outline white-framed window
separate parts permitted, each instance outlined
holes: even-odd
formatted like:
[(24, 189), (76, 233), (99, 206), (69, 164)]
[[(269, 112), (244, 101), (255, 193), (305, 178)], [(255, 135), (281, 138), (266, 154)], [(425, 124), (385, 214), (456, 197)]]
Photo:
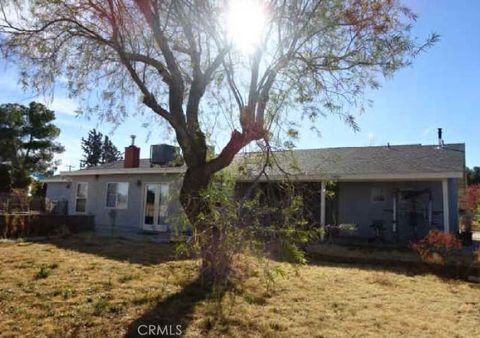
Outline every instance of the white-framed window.
[(125, 209), (128, 207), (128, 190), (129, 186), (128, 182), (113, 182), (107, 183), (106, 196), (106, 208)]
[(376, 203), (378, 203), (385, 202), (385, 191), (383, 188), (379, 187), (373, 187), (371, 190), (371, 202)]
[(75, 211), (78, 213), (84, 213), (86, 212), (86, 208), (88, 189), (88, 183), (84, 182), (78, 182), (76, 186), (75, 195)]

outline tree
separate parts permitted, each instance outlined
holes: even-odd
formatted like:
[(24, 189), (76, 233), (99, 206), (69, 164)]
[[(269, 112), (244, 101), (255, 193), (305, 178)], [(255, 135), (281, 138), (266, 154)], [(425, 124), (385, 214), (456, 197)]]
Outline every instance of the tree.
[(49, 110), (41, 103), (31, 102), (28, 107), (18, 104), (4, 104), (0, 105), (0, 152), (4, 161), (11, 162), (10, 168), (11, 168), (10, 174), (13, 188), (26, 189), (30, 183), (32, 174), (46, 174), (50, 172), (54, 163), (54, 155), (63, 152), (64, 148), (60, 144), (55, 142), (55, 140), (61, 132), (52, 122), (56, 119), (53, 111)]
[(31, 184), (31, 190), (30, 192), (32, 196), (37, 197), (41, 197), (45, 198), (46, 196), (46, 184), (43, 183), (38, 180), (33, 180)]
[(0, 164), (0, 193), (5, 192), (10, 192), (11, 186), (11, 179), (9, 169), (10, 168), (6, 165)]
[(108, 136), (105, 136), (100, 132), (95, 129), (89, 131), (87, 139), (82, 138), (81, 142), (82, 149), (84, 153), (82, 162), (82, 166), (90, 167), (95, 166), (106, 163), (110, 163), (122, 159), (121, 153), (120, 152), (111, 141)]
[[(25, 82), (37, 89), (52, 88), (54, 74), (62, 74), (70, 80), (69, 87), (75, 96), (95, 88), (103, 93), (104, 105), (84, 108), (107, 117), (125, 114), (124, 99), (137, 95), (146, 109), (162, 119), (174, 131), (187, 167), (179, 199), (197, 233), (207, 238), (201, 249), (203, 261), (202, 272), (207, 279), (217, 255), (219, 236), (217, 226), (200, 221), (209, 210), (201, 194), (211, 182), (212, 175), (227, 167), (241, 149), (254, 141), (267, 147), (274, 138), (279, 139), (291, 123), (306, 117), (313, 122), (329, 112), (338, 115), (357, 129), (350, 108), (363, 106), (363, 93), (367, 87), (378, 88), (378, 76), (389, 76), (410, 63), (417, 54), (434, 43), (438, 37), (434, 34), (422, 43), (411, 36), (411, 27), (417, 17), (397, 0), (339, 0), (235, 1), (156, 0), (56, 1), (38, 0), (23, 3), (31, 17), (18, 16), (15, 21), (4, 15), (2, 26), (3, 38), (0, 48), (22, 67)], [(207, 157), (207, 134), (212, 121), (225, 115), (232, 132), (220, 153), (213, 158)]]
[(121, 153), (111, 141), (108, 136), (105, 136), (103, 143), (102, 152), (102, 163), (111, 163), (122, 159), (122, 155)]
[(102, 163), (103, 144), (102, 140), (103, 138), (103, 134), (95, 129), (89, 131), (87, 139), (81, 138), (81, 146), (84, 153), (83, 158), (82, 164), (87, 167), (96, 166)]
[(466, 169), (467, 171), (467, 184), (470, 185), (476, 185), (480, 184), (480, 167), (473, 167), (472, 169), (468, 168)]

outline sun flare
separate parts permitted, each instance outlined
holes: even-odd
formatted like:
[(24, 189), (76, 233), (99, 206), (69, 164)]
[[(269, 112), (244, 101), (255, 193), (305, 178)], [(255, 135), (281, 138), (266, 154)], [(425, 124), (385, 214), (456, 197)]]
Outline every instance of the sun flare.
[(252, 53), (261, 41), (262, 34), (266, 21), (266, 15), (265, 8), (259, 0), (232, 0), (229, 5), (226, 20), (228, 34), (234, 46), (242, 52), (248, 54)]

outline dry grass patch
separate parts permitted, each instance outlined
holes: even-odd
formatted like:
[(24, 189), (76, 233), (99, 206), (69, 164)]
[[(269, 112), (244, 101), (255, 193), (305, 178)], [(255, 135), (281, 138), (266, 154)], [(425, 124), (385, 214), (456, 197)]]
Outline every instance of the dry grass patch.
[[(174, 260), (173, 248), (167, 245), (81, 237), (74, 237), (49, 243), (0, 242), (0, 332), (6, 336), (61, 336), (118, 337), (130, 332), (143, 320), (156, 319), (159, 324), (163, 320), (180, 321), (187, 326), (186, 336), (280, 337), (321, 336), (404, 336), (467, 337), (480, 336), (480, 289), (478, 285), (459, 281), (446, 281), (432, 275), (411, 275), (406, 270), (393, 271), (370, 269), (366, 267), (310, 265), (296, 269), (285, 263), (276, 263), (287, 273), (285, 277), (278, 277), (276, 285), (267, 292), (261, 271), (247, 280), (241, 291), (227, 293), (218, 302), (208, 299), (196, 282), (197, 261), (191, 260)], [(36, 277), (42, 267), (49, 271), (44, 278)]]

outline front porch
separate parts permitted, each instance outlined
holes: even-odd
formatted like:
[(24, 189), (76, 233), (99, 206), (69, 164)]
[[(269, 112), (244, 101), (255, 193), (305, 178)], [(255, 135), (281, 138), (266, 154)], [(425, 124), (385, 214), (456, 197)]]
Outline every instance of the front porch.
[[(337, 234), (342, 237), (360, 238), (381, 242), (407, 242), (422, 238), (431, 230), (440, 230), (454, 233), (458, 233), (458, 183), (456, 179), (417, 180), (409, 180), (331, 181), (322, 180), (314, 181), (290, 182), (291, 190), (303, 197), (304, 218), (313, 226), (331, 228), (343, 224), (354, 225), (354, 231), (341, 232)], [(274, 206), (279, 206), (288, 193), (279, 182), (260, 182), (256, 188), (264, 192), (264, 203)], [(249, 182), (239, 183), (239, 194), (248, 187)]]

